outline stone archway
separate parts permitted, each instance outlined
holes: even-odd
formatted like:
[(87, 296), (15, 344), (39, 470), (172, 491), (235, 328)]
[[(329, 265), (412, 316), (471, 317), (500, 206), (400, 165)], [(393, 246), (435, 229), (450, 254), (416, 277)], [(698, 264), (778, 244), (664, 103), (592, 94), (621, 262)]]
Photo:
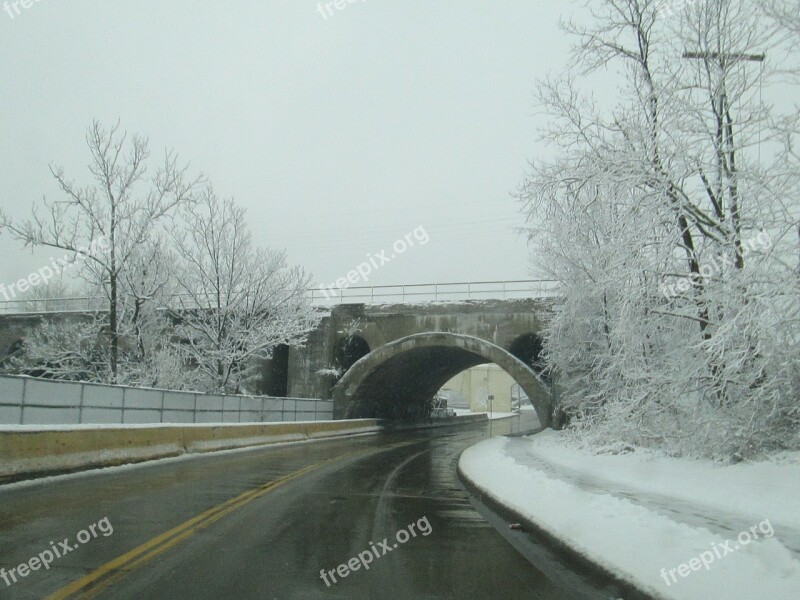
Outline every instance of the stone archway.
[(535, 409), (542, 425), (549, 425), (551, 410), (550, 389), (531, 367), (499, 346), (473, 336), (437, 332), (411, 335), (383, 346), (361, 358), (345, 374), (333, 388), (335, 418), (363, 418), (412, 419), (421, 412), (421, 407), (453, 376), (466, 369), (480, 364), (493, 363), (505, 370), (524, 390)]

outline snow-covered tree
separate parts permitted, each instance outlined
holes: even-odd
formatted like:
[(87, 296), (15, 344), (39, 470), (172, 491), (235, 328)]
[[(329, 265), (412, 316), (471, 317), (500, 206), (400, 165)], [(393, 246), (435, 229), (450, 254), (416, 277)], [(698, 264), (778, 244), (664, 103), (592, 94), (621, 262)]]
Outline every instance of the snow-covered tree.
[(763, 6), (766, 13), (771, 17), (776, 20), (779, 25), (785, 28), (796, 36), (800, 36), (800, 0), (762, 0)]
[(175, 335), (174, 322), (169, 313), (168, 308), (178, 290), (173, 272), (177, 260), (166, 235), (156, 234), (138, 249), (120, 279), (121, 299), (119, 313), (120, 336), (125, 342), (125, 347), (120, 359), (119, 383), (176, 389), (194, 388), (194, 379), (192, 371), (182, 355), (174, 348), (172, 341)]
[(22, 310), (29, 312), (49, 311), (63, 309), (69, 309), (71, 305), (76, 306), (82, 299), (82, 293), (77, 290), (75, 286), (69, 284), (61, 277), (39, 285), (31, 287), (17, 298), (21, 303)]
[(123, 350), (122, 313), (126, 300), (124, 286), (134, 276), (131, 271), (135, 265), (141, 265), (154, 243), (160, 224), (178, 207), (191, 201), (201, 178), (187, 178), (188, 167), (180, 166), (174, 153), (166, 152), (162, 164), (148, 181), (146, 177), (149, 156), (148, 141), (137, 135), (128, 140), (127, 134), (120, 131), (118, 123), (106, 131), (96, 120), (87, 131), (86, 140), (91, 156), (89, 168), (93, 183), (83, 187), (67, 177), (62, 168), (51, 167), (51, 171), (63, 194), (63, 198), (55, 201), (43, 200), (43, 215), (35, 207), (30, 219), (15, 222), (0, 212), (0, 230), (6, 230), (27, 245), (52, 247), (68, 251), (83, 259), (77, 274), (84, 279), (88, 287), (101, 293), (105, 299), (105, 310), (96, 319), (107, 349), (103, 354), (108, 365), (107, 377), (110, 382), (117, 382)]
[[(564, 26), (578, 38), (574, 62), (583, 70), (541, 82), (538, 96), (552, 118), (544, 138), (554, 158), (536, 161), (520, 193), (528, 209), (534, 263), (539, 272), (563, 282), (562, 297), (546, 334), (546, 356), (562, 377), (564, 407), (577, 427), (595, 436), (731, 458), (798, 443), (800, 365), (795, 357), (800, 335), (798, 315), (798, 173), (792, 147), (798, 131), (797, 114), (779, 114), (761, 94), (787, 79), (781, 71), (789, 47), (756, 4), (743, 0), (702, 0), (668, 13), (658, 0), (597, 0), (590, 2), (595, 20), (592, 27)], [(622, 85), (614, 106), (603, 108), (581, 89), (597, 74), (609, 75), (611, 67), (620, 67)]]
[(310, 286), (310, 279), (300, 267), (288, 267), (285, 253), (260, 248), (253, 245), (243, 209), (231, 200), (221, 200), (209, 186), (196, 205), (182, 213), (182, 223), (172, 233), (179, 262), (174, 275), (180, 292), (170, 311), (176, 321), (179, 340), (174, 347), (180, 349), (196, 368), (205, 391), (222, 392), (243, 392), (253, 389), (247, 384), (257, 377), (257, 362), (270, 357), (274, 348), (281, 344), (295, 346), (303, 343), (307, 334), (316, 326), (320, 317), (308, 301), (306, 291)]
[(43, 318), (40, 324), (27, 335), (19, 352), (14, 355), (7, 367), (12, 372), (63, 380), (100, 382), (109, 380), (109, 366), (103, 337), (101, 333), (104, 323), (96, 314), (77, 318), (67, 317)]

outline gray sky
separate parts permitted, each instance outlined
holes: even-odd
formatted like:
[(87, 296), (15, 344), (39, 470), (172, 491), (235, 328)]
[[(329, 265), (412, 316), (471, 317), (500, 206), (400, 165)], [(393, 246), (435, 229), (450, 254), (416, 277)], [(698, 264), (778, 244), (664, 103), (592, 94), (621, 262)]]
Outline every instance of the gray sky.
[[(108, 125), (120, 118), (124, 130), (149, 136), (154, 158), (167, 146), (209, 177), (218, 193), (246, 206), (256, 242), (288, 250), (291, 262), (304, 265), (319, 282), (329, 283), (420, 225), (431, 239), (426, 245), (412, 248), (373, 274), (369, 283), (382, 284), (526, 278), (529, 274), (525, 240), (513, 231), (523, 221), (510, 194), (522, 180), (529, 159), (538, 153), (532, 94), (534, 79), (566, 62), (569, 41), (557, 30), (558, 16), (572, 5), (540, 0), (467, 1), (405, 0), (360, 0), (323, 19), (314, 0), (239, 0), (228, 2), (129, 0), (40, 0), (14, 17), (0, 12), (0, 87), (5, 103), (0, 115), (2, 209), (23, 217), (42, 196), (59, 197), (47, 164), (62, 164), (70, 176), (88, 183), (85, 129), (95, 117)], [(29, 251), (6, 235), (0, 236), (0, 281), (8, 283), (28, 274), (59, 252)]]

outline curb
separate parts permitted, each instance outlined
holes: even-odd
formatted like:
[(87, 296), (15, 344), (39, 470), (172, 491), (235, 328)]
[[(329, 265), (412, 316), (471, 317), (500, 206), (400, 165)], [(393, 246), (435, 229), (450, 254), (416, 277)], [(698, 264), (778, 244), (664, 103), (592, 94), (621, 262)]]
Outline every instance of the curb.
[(543, 528), (534, 521), (518, 512), (504, 503), (502, 499), (494, 495), (487, 489), (471, 480), (462, 470), (459, 457), (457, 472), (458, 478), (469, 494), (475, 497), (492, 511), (510, 523), (519, 523), (523, 525), (526, 532), (553, 550), (555, 554), (573, 564), (577, 565), (591, 577), (608, 582), (612, 588), (613, 597), (628, 600), (662, 600), (643, 591), (630, 582), (620, 577), (576, 550)]

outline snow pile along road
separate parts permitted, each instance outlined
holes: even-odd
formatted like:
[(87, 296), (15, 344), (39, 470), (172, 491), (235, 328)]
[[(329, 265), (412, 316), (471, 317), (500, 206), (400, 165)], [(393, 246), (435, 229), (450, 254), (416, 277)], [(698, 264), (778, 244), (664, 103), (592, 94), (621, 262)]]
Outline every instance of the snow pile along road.
[[(797, 501), (800, 484), (800, 465), (790, 460), (785, 464), (772, 463), (722, 467), (696, 461), (636, 455), (596, 456), (565, 448), (554, 431), (527, 438), (492, 438), (465, 450), (459, 463), (462, 474), (494, 499), (514, 511), (603, 568), (654, 597), (705, 600), (713, 598), (775, 600), (797, 598), (800, 591), (800, 562), (781, 538), (790, 539), (800, 528)], [(668, 503), (655, 502), (653, 492), (678, 493), (685, 497), (674, 500), (678, 510), (670, 511)], [(602, 480), (608, 479), (630, 485), (623, 498), (614, 482), (603, 489)], [(745, 479), (750, 478), (749, 500), (736, 501)], [(723, 524), (733, 517), (748, 525), (736, 530)], [(705, 505), (691, 512), (687, 499), (707, 501)], [(706, 514), (714, 514), (714, 506), (718, 506), (720, 519), (708, 517), (708, 527), (702, 526)], [(707, 492), (710, 483), (715, 488), (703, 497), (703, 486)], [(702, 473), (714, 475), (703, 482)], [(642, 501), (637, 498), (636, 488), (641, 489)]]

